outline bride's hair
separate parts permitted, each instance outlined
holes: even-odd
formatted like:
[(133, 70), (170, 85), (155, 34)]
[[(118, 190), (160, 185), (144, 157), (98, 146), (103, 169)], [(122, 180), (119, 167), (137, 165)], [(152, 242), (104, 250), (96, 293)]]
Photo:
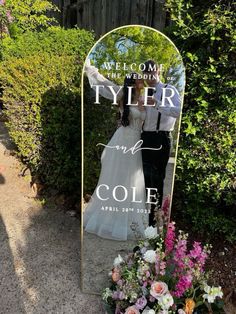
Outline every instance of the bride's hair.
[[(123, 101), (122, 99), (123, 107), (123, 112), (121, 120), (121, 124), (126, 127), (127, 126), (129, 125), (129, 115), (130, 109), (128, 104), (127, 106), (128, 100), (128, 88), (129, 86), (133, 86), (135, 83), (137, 75), (137, 73), (132, 73), (128, 75), (127, 74), (124, 80), (123, 95)], [(132, 98), (134, 97), (135, 91), (136, 90), (132, 89)]]

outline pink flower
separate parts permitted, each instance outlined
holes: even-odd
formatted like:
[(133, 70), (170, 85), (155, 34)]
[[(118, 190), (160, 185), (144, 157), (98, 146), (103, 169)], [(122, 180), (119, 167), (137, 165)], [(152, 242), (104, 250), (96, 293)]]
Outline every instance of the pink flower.
[(160, 282), (153, 282), (151, 286), (150, 294), (155, 298), (157, 299), (157, 298), (162, 296), (168, 292), (168, 287), (166, 283), (164, 282), (158, 281)]
[(169, 216), (170, 200), (170, 195), (167, 195), (164, 200), (162, 204), (162, 208), (161, 208), (163, 212), (165, 218), (168, 222)]
[(191, 275), (189, 274), (188, 274), (180, 277), (176, 285), (175, 290), (173, 293), (174, 296), (178, 297), (182, 297), (186, 290), (190, 288), (192, 284), (192, 279), (193, 279)]
[(188, 259), (187, 263), (189, 268), (192, 269), (190, 268), (194, 268), (194, 264), (192, 260)]
[(139, 310), (134, 306), (131, 306), (127, 308), (124, 314), (140, 314)]
[(162, 261), (160, 264), (160, 275), (164, 276), (165, 274), (166, 262)]
[(200, 267), (200, 268), (203, 272), (203, 268), (205, 264), (205, 262), (208, 256), (207, 252), (203, 249), (200, 242), (196, 242), (196, 240), (193, 245), (193, 249), (191, 251), (190, 249), (189, 257), (196, 261)]
[(174, 259), (178, 267), (183, 268), (185, 267), (185, 262), (187, 247), (187, 241), (182, 239), (178, 239), (178, 241), (175, 248), (175, 254)]
[(173, 249), (174, 248), (175, 236), (175, 227), (174, 222), (170, 222), (168, 225), (167, 230), (167, 232), (165, 240), (166, 254), (170, 253)]
[(202, 252), (202, 248), (200, 242), (196, 242), (196, 240), (193, 245), (193, 249), (191, 250), (190, 251), (190, 255), (191, 257), (196, 259), (200, 256)]

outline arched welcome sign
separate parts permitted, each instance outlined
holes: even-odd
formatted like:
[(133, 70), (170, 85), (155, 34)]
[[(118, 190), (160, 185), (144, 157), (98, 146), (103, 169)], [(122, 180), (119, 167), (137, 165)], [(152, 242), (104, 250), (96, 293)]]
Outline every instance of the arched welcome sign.
[(181, 55), (172, 42), (163, 34), (153, 28), (137, 25), (127, 25), (113, 30), (105, 35), (93, 46), (85, 61), (82, 82), (82, 215), (82, 270), (83, 292), (100, 293), (107, 283), (108, 272), (111, 267), (116, 256), (125, 254), (133, 248), (135, 241), (144, 237), (146, 228), (151, 225), (158, 228), (162, 227), (164, 221), (169, 219), (174, 181), (175, 166), (179, 133), (179, 129), (185, 82), (185, 75)]

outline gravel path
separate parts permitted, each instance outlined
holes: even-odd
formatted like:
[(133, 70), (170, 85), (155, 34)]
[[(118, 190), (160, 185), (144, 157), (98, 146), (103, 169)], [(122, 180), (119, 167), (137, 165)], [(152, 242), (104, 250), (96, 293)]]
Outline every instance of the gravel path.
[(9, 155), (9, 151), (12, 147), (5, 128), (3, 122), (0, 122), (0, 314), (7, 314), (36, 313), (40, 314), (49, 313), (67, 314), (74, 313), (97, 314), (103, 313), (99, 296), (90, 295), (82, 293), (80, 287), (80, 224), (78, 219), (71, 217), (53, 206), (46, 206), (35, 198), (29, 186), (29, 180), (18, 176), (20, 166), (15, 157)]

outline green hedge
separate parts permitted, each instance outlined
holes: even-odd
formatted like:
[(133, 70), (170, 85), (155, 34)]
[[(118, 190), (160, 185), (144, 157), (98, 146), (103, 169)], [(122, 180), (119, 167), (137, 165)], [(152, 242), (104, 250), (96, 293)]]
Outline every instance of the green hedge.
[(67, 30), (53, 28), (44, 32), (38, 33), (29, 32), (23, 35), (16, 40), (8, 39), (3, 42), (2, 61), (0, 65), (1, 77), (1, 83), (3, 90), (2, 98), (8, 119), (7, 125), (11, 136), (18, 148), (18, 155), (28, 166), (33, 174), (39, 176), (42, 182), (46, 185), (67, 193), (71, 193), (80, 190), (80, 108), (80, 83), (83, 61), (94, 40), (93, 35), (89, 32), (77, 29)]
[(182, 54), (186, 68), (186, 74), (187, 80), (178, 157), (175, 190), (175, 195), (182, 200), (182, 217), (187, 223), (192, 222), (194, 230), (205, 231), (215, 236), (224, 236), (231, 241), (236, 239), (236, 222), (235, 218), (236, 190), (235, 174), (236, 164), (236, 153), (235, 149), (236, 135), (235, 84), (234, 72), (235, 62), (235, 55), (233, 51), (235, 47), (235, 15), (232, 1), (186, 0), (167, 0), (166, 4), (172, 21), (171, 25), (166, 29), (166, 33), (171, 37)]
[(1, 43), (2, 51), (2, 58), (7, 59), (14, 56), (19, 58), (26, 57), (31, 55), (38, 54), (38, 55), (42, 52), (46, 52), (53, 56), (58, 55), (77, 55), (80, 61), (84, 61), (84, 60), (94, 41), (94, 37), (93, 33), (87, 31), (82, 29), (74, 29), (66, 30), (59, 27), (49, 27), (46, 31), (38, 32), (27, 32), (20, 36), (15, 39), (10, 37), (5, 38)]

